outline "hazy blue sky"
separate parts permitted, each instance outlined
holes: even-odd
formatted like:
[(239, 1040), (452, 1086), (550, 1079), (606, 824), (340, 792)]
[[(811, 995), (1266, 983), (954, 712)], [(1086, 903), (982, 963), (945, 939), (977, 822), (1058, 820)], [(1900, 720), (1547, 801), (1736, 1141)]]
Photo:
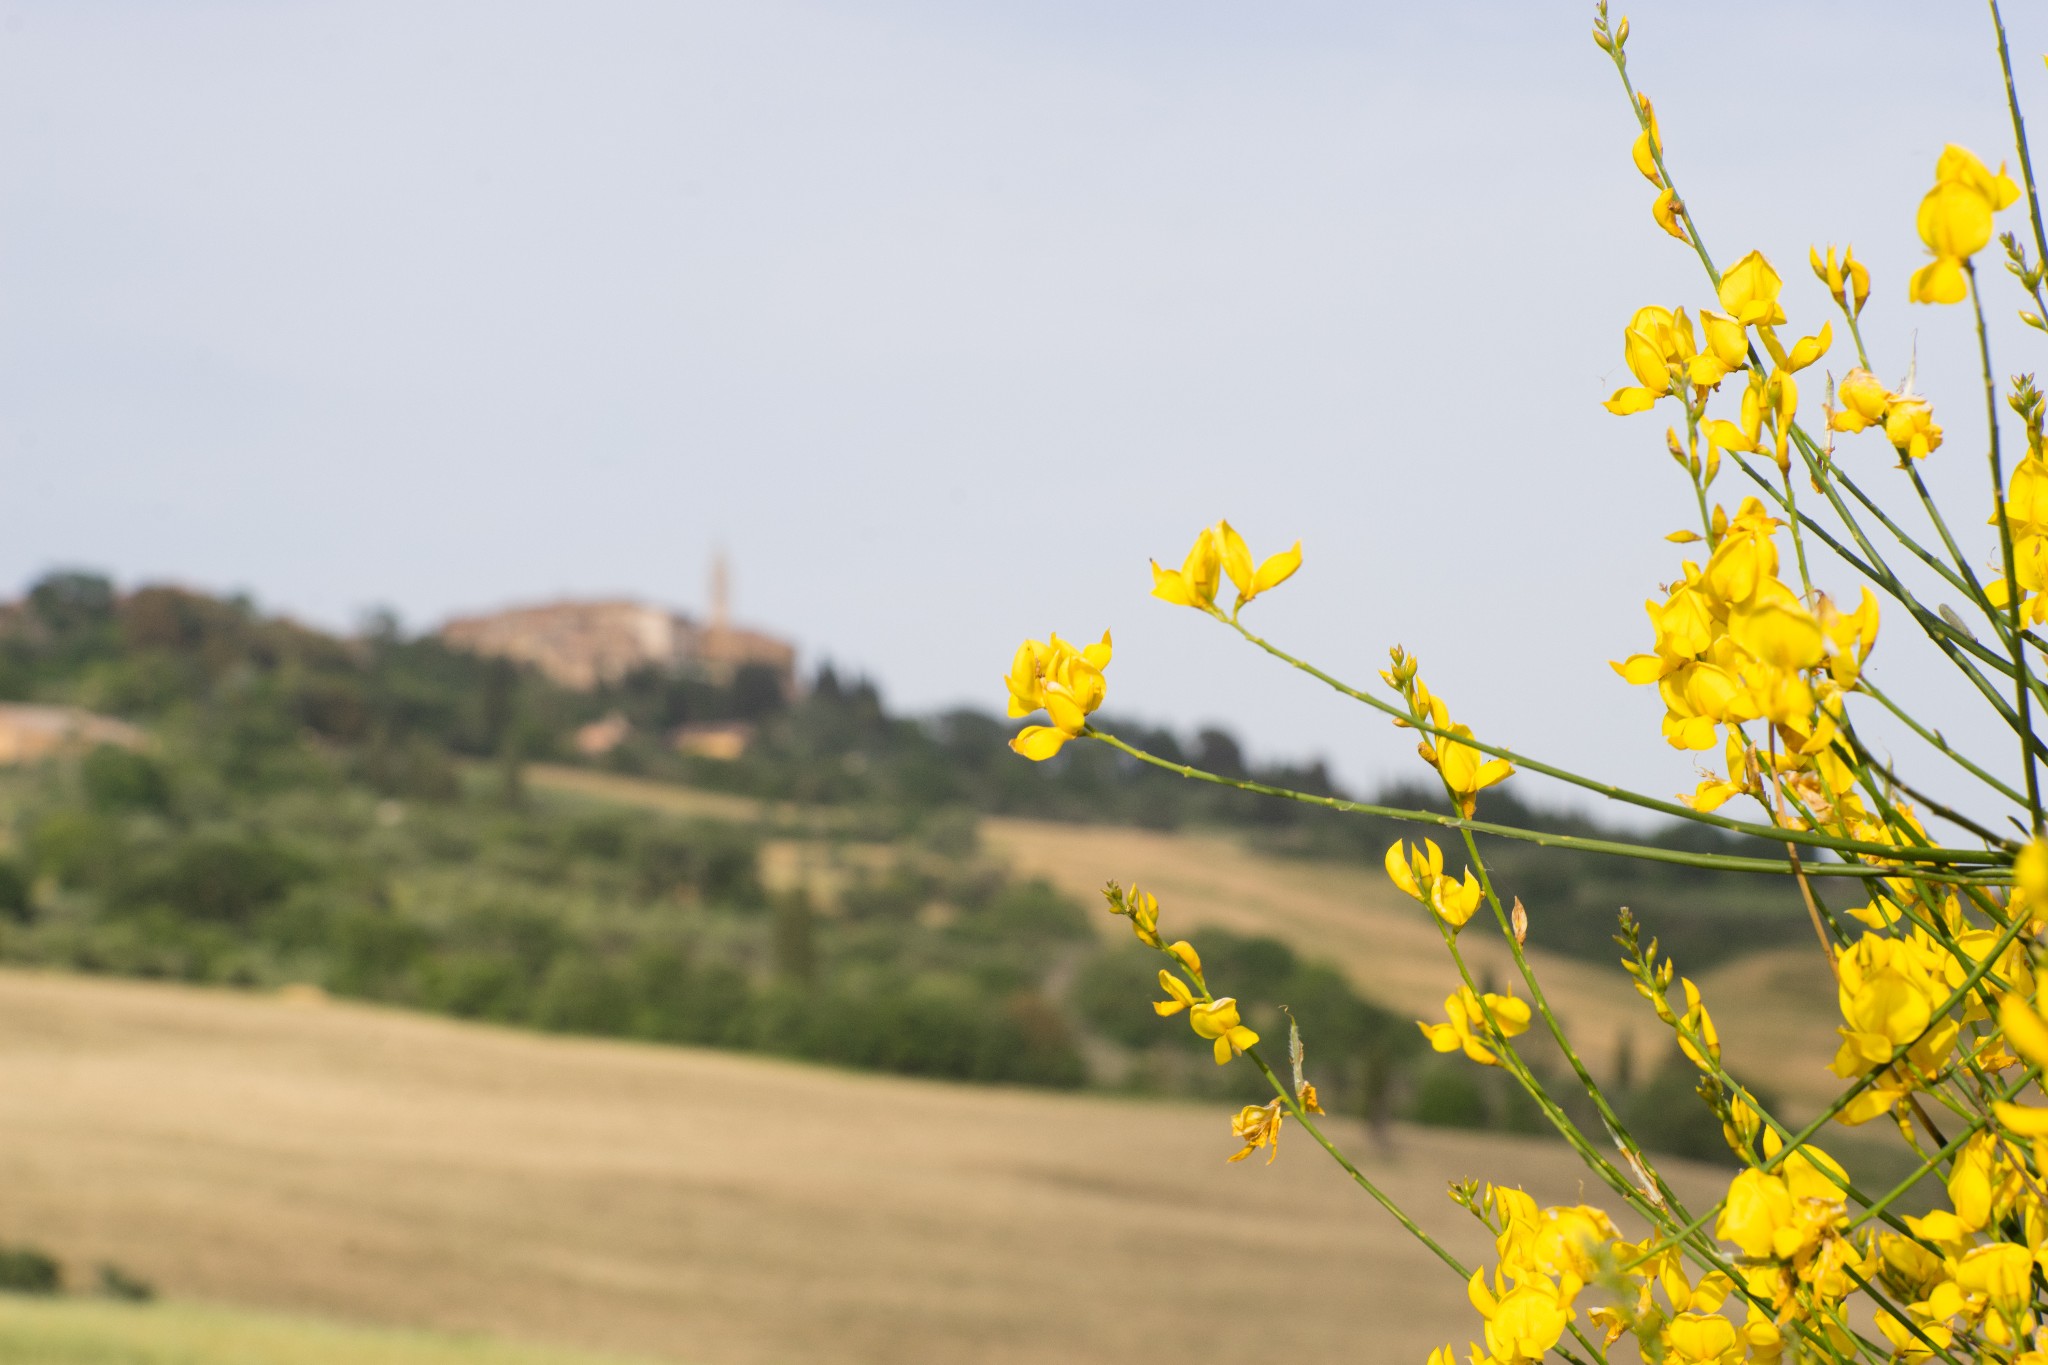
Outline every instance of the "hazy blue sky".
[[(1692, 256), (1649, 223), (1650, 191), (1626, 158), (1634, 125), (1579, 3), (922, 3), (140, 2), (4, 0), (0, 8), (0, 455), (9, 507), (0, 586), (60, 564), (253, 592), (266, 605), (335, 625), (387, 603), (418, 627), (452, 612), (560, 594), (628, 593), (697, 608), (714, 545), (733, 556), (739, 613), (878, 678), (899, 704), (995, 703), (1007, 654), (1023, 634), (1117, 632), (1112, 708), (1181, 723), (1228, 718), (1266, 755), (1327, 751), (1355, 781), (1413, 767), (1401, 738), (1148, 596), (1147, 556), (1177, 561), (1197, 525), (1228, 514), (1262, 550), (1305, 539), (1304, 573), (1257, 612), (1272, 633), (1361, 678), (1397, 639), (1419, 650), (1432, 682), (1492, 734), (1666, 791), (1690, 784), (1689, 763), (1655, 741), (1656, 702), (1606, 669), (1646, 637), (1640, 603), (1677, 565), (1660, 534), (1687, 521), (1689, 493), (1661, 452), (1662, 418), (1613, 419), (1597, 404), (1622, 379), (1620, 329), (1634, 306), (1708, 299)], [(1981, 498), (1982, 415), (1963, 311), (1908, 308), (1913, 211), (1945, 140), (1998, 156), (2010, 145), (1983, 11), (1968, 4), (1644, 4), (1633, 11), (1635, 74), (1658, 100), (1673, 167), (1721, 259), (1761, 246), (1784, 268), (1795, 325), (1818, 325), (1824, 300), (1802, 264), (1809, 241), (1853, 240), (1877, 273), (1869, 336), (1895, 379), (1919, 329), (1920, 375), (1951, 435), (1930, 475)], [(2022, 91), (2048, 129), (2048, 12), (2015, 5)], [(1879, 654), (1905, 692), (1948, 698), (1895, 617)], [(1873, 439), (1848, 458), (1880, 484), (1889, 454)], [(2004, 326), (2002, 368), (2033, 365)]]

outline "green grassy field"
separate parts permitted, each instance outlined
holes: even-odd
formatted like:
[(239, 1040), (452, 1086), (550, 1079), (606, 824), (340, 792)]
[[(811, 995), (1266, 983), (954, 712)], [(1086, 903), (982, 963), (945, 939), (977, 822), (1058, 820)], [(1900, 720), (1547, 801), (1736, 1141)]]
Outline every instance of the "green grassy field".
[(0, 1294), (0, 1365), (629, 1365), (624, 1358), (517, 1346), (478, 1337), (350, 1327), (313, 1319), (186, 1303), (130, 1304), (81, 1299), (39, 1299)]

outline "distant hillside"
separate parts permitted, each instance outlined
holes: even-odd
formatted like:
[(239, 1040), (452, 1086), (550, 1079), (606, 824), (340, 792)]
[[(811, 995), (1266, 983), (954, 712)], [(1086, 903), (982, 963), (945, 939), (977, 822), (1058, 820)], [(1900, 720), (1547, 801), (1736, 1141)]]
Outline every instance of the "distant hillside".
[[(206, 739), (235, 780), (258, 786), (303, 767), (309, 744), (363, 785), (391, 796), (443, 799), (454, 791), (457, 760), (493, 759), (515, 785), (521, 763), (548, 758), (763, 799), (856, 808), (871, 835), (909, 834), (960, 810), (1173, 829), (1225, 825), (1276, 852), (1376, 862), (1405, 827), (1185, 781), (1096, 745), (1073, 745), (1048, 764), (1023, 763), (1005, 747), (1014, 723), (974, 709), (916, 718), (891, 715), (877, 686), (824, 666), (794, 695), (764, 675), (644, 667), (573, 690), (526, 665), (451, 648), (437, 636), (408, 637), (386, 622), (355, 638), (338, 638), (262, 612), (245, 599), (223, 600), (164, 586), (118, 594), (103, 577), (68, 572), (47, 577), (0, 617), (0, 700), (67, 702), (137, 721), (173, 722)], [(1739, 951), (1800, 940), (1804, 919), (1775, 882), (1487, 842), (1503, 890), (1545, 910), (1560, 951), (1607, 959), (1616, 909), (1626, 903), (1688, 964), (1702, 967)], [(1227, 731), (1208, 728), (1191, 737), (1114, 717), (1103, 722), (1142, 748), (1214, 771), (1321, 794), (1343, 795), (1322, 766), (1256, 765)], [(1482, 817), (1561, 833), (1614, 835), (1596, 822), (1524, 804), (1512, 784), (1482, 796)], [(1647, 839), (1699, 851), (1758, 852), (1753, 842), (1676, 822)], [(1382, 792), (1386, 803), (1442, 810), (1441, 798), (1422, 788)], [(675, 747), (675, 735), (715, 731), (716, 743)]]

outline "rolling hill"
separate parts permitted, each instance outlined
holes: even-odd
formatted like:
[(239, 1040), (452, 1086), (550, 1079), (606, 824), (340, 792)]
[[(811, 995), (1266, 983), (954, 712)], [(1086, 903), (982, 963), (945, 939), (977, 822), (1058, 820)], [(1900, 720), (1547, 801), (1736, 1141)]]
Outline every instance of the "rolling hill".
[[(1224, 1164), (1233, 1145), (1222, 1109), (904, 1080), (698, 1050), (542, 1036), (363, 1005), (9, 970), (0, 987), (0, 1240), (35, 1242), (78, 1264), (117, 1259), (170, 1297), (693, 1362), (1073, 1362), (1159, 1353), (1352, 1355), (1368, 1339), (1377, 1359), (1414, 1359), (1473, 1325), (1462, 1285), (1414, 1245), (1293, 1130), (1277, 1164)], [(1549, 1200), (1577, 1199), (1584, 1175), (1559, 1144), (1445, 1131), (1400, 1130), (1389, 1152), (1340, 1119), (1331, 1124), (1371, 1174), (1469, 1256), (1483, 1239), (1442, 1197), (1446, 1180), (1472, 1175), (1522, 1183)], [(1715, 1187), (1714, 1175), (1671, 1166), (1693, 1198)]]

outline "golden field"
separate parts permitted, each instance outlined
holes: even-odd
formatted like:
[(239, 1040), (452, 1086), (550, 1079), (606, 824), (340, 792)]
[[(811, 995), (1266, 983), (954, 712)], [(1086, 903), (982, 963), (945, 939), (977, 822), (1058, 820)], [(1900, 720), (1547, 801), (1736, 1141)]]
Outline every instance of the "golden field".
[[(533, 1035), (355, 1004), (7, 971), (0, 992), (0, 1238), (40, 1243), (76, 1266), (116, 1260), (178, 1301), (194, 1300), (714, 1365), (766, 1362), (1073, 1362), (1173, 1350), (1232, 1356), (1353, 1355), (1368, 1332), (1377, 1358), (1413, 1359), (1472, 1324), (1462, 1285), (1402, 1234), (1293, 1129), (1277, 1165), (1230, 1164), (1226, 1114), (1214, 1108), (958, 1086), (839, 1072), (731, 1054)], [(1471, 1175), (1524, 1183), (1550, 1201), (1578, 1198), (1585, 1175), (1560, 1144), (1439, 1131), (1400, 1131), (1393, 1152), (1377, 1152), (1352, 1124), (1332, 1122), (1371, 1174), (1473, 1256), (1482, 1240), (1442, 1194), (1447, 1180)], [(1679, 1169), (1680, 1187), (1700, 1198), (1713, 1177)], [(103, 1353), (106, 1362), (179, 1360)]]

